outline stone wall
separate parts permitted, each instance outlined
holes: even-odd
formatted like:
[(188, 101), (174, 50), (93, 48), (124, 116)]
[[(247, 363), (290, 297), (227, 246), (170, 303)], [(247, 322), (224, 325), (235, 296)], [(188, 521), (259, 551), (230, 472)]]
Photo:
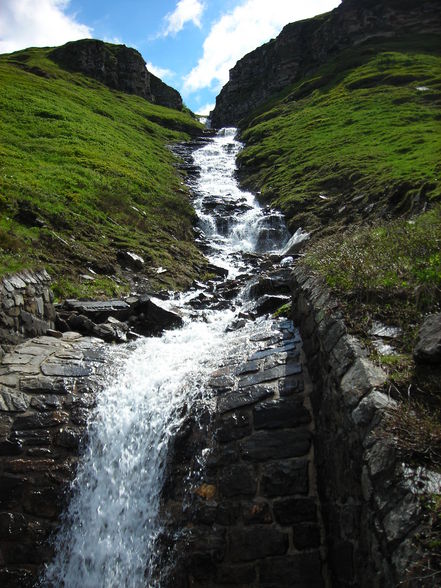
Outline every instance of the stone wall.
[[(353, 586), (370, 588), (396, 586), (405, 581), (414, 562), (421, 557), (413, 541), (424, 525), (420, 504), (422, 492), (440, 490), (441, 478), (432, 473), (413, 470), (401, 462), (392, 443), (387, 441), (379, 434), (386, 408), (394, 403), (382, 390), (386, 375), (370, 362), (357, 340), (348, 334), (337, 305), (319, 279), (311, 276), (304, 268), (296, 267), (293, 273), (293, 291), (295, 320), (301, 332), (309, 370), (315, 387), (312, 398), (316, 422), (316, 463), (322, 508), (328, 540), (328, 560), (334, 586), (345, 587)], [(411, 586), (432, 585), (421, 581), (405, 584)]]
[(37, 272), (25, 271), (0, 279), (0, 359), (8, 346), (16, 344), (27, 338), (45, 334), (47, 330), (54, 328), (55, 312), (53, 304), (53, 295), (50, 289), (51, 278), (45, 269)]
[(245, 357), (236, 348), (220, 369), (213, 373), (209, 384), (216, 406), (215, 411), (193, 418), (176, 439), (170, 474), (165, 490), (165, 512), (172, 523), (167, 533), (166, 550), (158, 565), (166, 577), (161, 578), (162, 588), (223, 588), (235, 586), (242, 588), (278, 588), (284, 586), (303, 588), (325, 588), (327, 581), (326, 554), (322, 529), (314, 460), (314, 424), (310, 401), (310, 384), (301, 364), (301, 340), (291, 321), (268, 322), (266, 327), (244, 337), (247, 350)]
[(59, 524), (59, 518), (67, 503), (69, 485), (75, 474), (79, 451), (89, 414), (95, 403), (96, 394), (103, 379), (105, 348), (102, 340), (82, 337), (77, 333), (67, 332), (57, 337), (40, 336), (22, 343), (5, 355), (0, 363), (0, 585), (4, 588), (31, 588), (47, 562), (52, 559), (53, 547), (49, 537)]

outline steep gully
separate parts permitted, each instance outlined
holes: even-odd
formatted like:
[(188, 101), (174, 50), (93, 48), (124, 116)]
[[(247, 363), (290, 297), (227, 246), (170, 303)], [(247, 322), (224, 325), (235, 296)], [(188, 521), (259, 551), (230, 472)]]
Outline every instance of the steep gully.
[(303, 373), (300, 338), (290, 320), (271, 318), (271, 312), (288, 300), (289, 260), (283, 257), (298, 237), (289, 237), (281, 214), (259, 206), (252, 194), (240, 191), (235, 180), (235, 157), (241, 145), (234, 139), (235, 129), (223, 129), (219, 133), (178, 149), (186, 162), (199, 219), (200, 243), (218, 276), (205, 283), (197, 282), (190, 291), (161, 302), (165, 307), (181, 314), (185, 325), (158, 338), (151, 337), (106, 351), (106, 383), (97, 397), (67, 508), (53, 542), (55, 554), (40, 577), (40, 585), (73, 587), (148, 586), (326, 586), (323, 541), (313, 462), (312, 429), (308, 376)]

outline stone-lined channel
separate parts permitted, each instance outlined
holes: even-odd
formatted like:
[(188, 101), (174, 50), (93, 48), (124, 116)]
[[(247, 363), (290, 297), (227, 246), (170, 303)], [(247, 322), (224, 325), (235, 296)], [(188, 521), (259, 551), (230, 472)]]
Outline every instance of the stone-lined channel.
[[(112, 365), (105, 384), (97, 397), (67, 508), (55, 539), (55, 555), (39, 579), (42, 586), (88, 587), (195, 586), (324, 586), (324, 539), (320, 524), (320, 508), (316, 492), (312, 441), (313, 423), (307, 374), (302, 373), (301, 341), (291, 321), (270, 318), (269, 314), (289, 299), (289, 271), (280, 253), (290, 238), (280, 214), (260, 207), (250, 193), (240, 191), (235, 180), (235, 157), (240, 147), (233, 129), (224, 129), (215, 136), (201, 141), (192, 152), (185, 146), (180, 153), (197, 172), (190, 181), (200, 222), (200, 243), (219, 277), (206, 283), (197, 282), (190, 291), (161, 303), (182, 315), (185, 325), (158, 338), (148, 338), (105, 352), (106, 364)], [(27, 413), (38, 405), (30, 406), (24, 389), (23, 415), (10, 417), (14, 438), (21, 440), (17, 453), (25, 447), (25, 456), (7, 462), (12, 481), (35, 470), (35, 453), (38, 449), (38, 417)], [(33, 370), (47, 376), (47, 364), (59, 366), (68, 341)], [(61, 423), (50, 421), (53, 407), (48, 403), (40, 410), (50, 435)], [(26, 348), (6, 358), (13, 371), (26, 362)], [(16, 559), (16, 579), (26, 569), (26, 561)], [(71, 350), (75, 365), (84, 361)], [(38, 524), (40, 514), (34, 509), (32, 515)], [(54, 375), (63, 376), (62, 365)], [(51, 389), (53, 403), (57, 392)], [(49, 390), (38, 390), (39, 397)]]

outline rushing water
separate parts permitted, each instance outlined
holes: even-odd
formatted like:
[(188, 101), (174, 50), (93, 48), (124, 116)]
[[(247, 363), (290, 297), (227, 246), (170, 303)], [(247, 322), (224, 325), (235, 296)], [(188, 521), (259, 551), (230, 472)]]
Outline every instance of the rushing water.
[[(160, 530), (158, 516), (160, 496), (165, 470), (169, 442), (182, 423), (184, 409), (202, 394), (206, 380), (240, 335), (224, 332), (235, 315), (235, 310), (209, 310), (199, 317), (186, 311), (186, 303), (191, 297), (183, 296), (173, 303), (180, 306), (185, 318), (184, 328), (166, 333), (160, 338), (148, 338), (114, 351), (114, 365), (112, 380), (99, 396), (97, 407), (89, 427), (88, 443), (72, 489), (72, 498), (56, 541), (56, 556), (47, 569), (41, 585), (71, 588), (103, 588), (157, 586), (155, 579), (149, 577), (149, 563), (152, 559), (155, 540)], [(260, 208), (252, 195), (239, 189), (235, 180), (235, 157), (241, 145), (234, 138), (235, 129), (224, 129), (211, 141), (194, 153), (193, 158), (201, 173), (195, 187), (196, 199), (195, 204), (203, 231), (209, 244), (211, 261), (228, 269), (230, 279), (248, 268), (240, 253), (282, 248), (290, 240), (280, 214)], [(241, 337), (246, 338), (248, 326)]]

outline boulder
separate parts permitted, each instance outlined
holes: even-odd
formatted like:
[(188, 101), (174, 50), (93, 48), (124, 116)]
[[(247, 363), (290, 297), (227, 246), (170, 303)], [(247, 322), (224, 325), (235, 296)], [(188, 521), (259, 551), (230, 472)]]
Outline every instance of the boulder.
[(157, 301), (154, 302), (149, 296), (144, 296), (139, 298), (137, 302), (132, 307), (131, 327), (133, 331), (141, 335), (152, 335), (159, 334), (166, 329), (181, 327), (183, 324), (183, 320), (181, 316), (159, 305)]
[(271, 295), (265, 294), (259, 298), (256, 302), (255, 309), (258, 315), (262, 315), (274, 312), (283, 305), (291, 301), (291, 297), (287, 295)]
[(429, 316), (425, 319), (419, 331), (417, 344), (414, 350), (414, 358), (418, 363), (441, 364), (441, 313), (437, 313)]
[(123, 267), (132, 269), (137, 271), (141, 271), (144, 267), (145, 262), (143, 258), (137, 254), (133, 252), (123, 250), (117, 251), (117, 260)]

